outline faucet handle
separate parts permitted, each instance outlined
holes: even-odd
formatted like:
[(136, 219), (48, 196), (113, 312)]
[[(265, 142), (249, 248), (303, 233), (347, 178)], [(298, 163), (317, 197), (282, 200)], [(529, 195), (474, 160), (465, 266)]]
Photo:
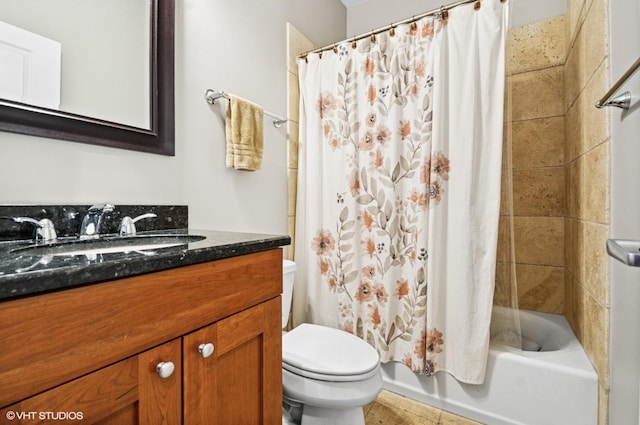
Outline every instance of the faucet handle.
[(140, 220), (147, 218), (154, 218), (158, 216), (153, 213), (147, 213), (141, 215), (134, 218), (128, 217), (130, 216), (125, 216), (122, 220), (120, 228), (120, 236), (132, 236), (136, 235), (136, 230), (135, 223)]
[(54, 225), (49, 219), (45, 218), (38, 220), (32, 218), (26, 217), (16, 217), (12, 220), (19, 223), (27, 222), (36, 226), (36, 242), (40, 238), (45, 242), (56, 242), (57, 236)]

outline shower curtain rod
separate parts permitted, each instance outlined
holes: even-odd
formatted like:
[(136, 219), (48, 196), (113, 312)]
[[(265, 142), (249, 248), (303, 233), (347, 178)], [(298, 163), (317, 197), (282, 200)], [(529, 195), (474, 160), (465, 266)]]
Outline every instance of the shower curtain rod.
[[(298, 58), (306, 58), (308, 55), (325, 51), (336, 48), (338, 44), (349, 41), (354, 42), (393, 29), (399, 25), (401, 25), (414, 22), (427, 16), (435, 15), (440, 13), (444, 13), (453, 8), (464, 4), (473, 3), (478, 3), (480, 6), (480, 0), (460, 0), (430, 11), (417, 15), (411, 17), (371, 31), (352, 37), (346, 39), (299, 55)], [(507, 0), (499, 0), (504, 3)]]

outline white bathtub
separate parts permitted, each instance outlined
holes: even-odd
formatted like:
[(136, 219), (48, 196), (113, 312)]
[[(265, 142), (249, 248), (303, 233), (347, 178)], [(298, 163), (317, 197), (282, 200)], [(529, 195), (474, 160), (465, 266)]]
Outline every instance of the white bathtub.
[(492, 344), (489, 354), (485, 383), (481, 385), (461, 384), (447, 373), (437, 373), (434, 377), (428, 378), (415, 374), (402, 363), (393, 362), (382, 365), (384, 388), (407, 397), (480, 422), (491, 425), (597, 425), (598, 391), (597, 376), (583, 350), (563, 316), (520, 310), (523, 338), (537, 342), (544, 352), (518, 351)]

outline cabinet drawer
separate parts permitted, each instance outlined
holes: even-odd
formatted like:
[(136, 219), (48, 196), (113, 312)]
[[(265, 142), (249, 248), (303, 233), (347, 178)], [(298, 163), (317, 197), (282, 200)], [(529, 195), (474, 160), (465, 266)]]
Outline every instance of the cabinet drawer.
[[(170, 424), (179, 424), (181, 416), (181, 345), (179, 339), (147, 351), (139, 355), (109, 366), (0, 410), (0, 423), (6, 418), (12, 423), (31, 424), (81, 423), (84, 424), (112, 424), (125, 425), (161, 423)], [(171, 362), (174, 367), (173, 373), (165, 379), (161, 379), (155, 368), (161, 362)]]

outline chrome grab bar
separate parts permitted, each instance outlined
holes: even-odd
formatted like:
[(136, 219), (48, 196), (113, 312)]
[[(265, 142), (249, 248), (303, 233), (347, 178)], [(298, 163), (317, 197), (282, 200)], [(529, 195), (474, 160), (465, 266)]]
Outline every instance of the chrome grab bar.
[(602, 98), (596, 102), (595, 106), (599, 109), (608, 106), (615, 106), (627, 110), (629, 109), (631, 100), (631, 95), (628, 91), (612, 99), (611, 98), (618, 90), (637, 70), (640, 66), (640, 57), (635, 62), (618, 80)]

